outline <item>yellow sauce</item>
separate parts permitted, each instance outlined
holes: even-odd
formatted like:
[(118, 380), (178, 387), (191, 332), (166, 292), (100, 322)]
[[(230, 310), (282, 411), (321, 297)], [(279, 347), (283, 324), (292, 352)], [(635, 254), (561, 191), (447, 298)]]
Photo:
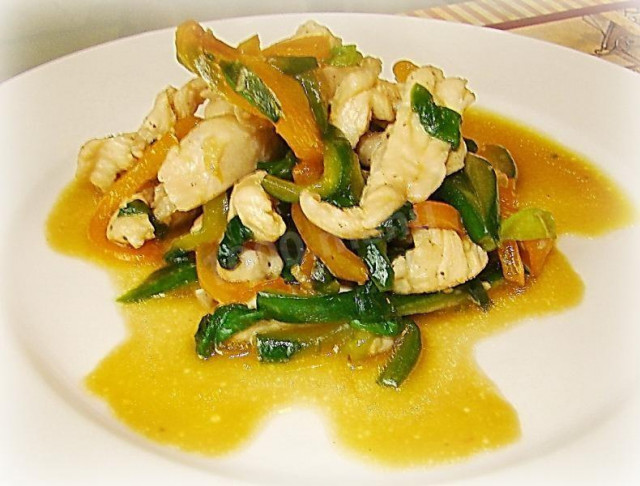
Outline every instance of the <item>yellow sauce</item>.
[[(87, 388), (107, 401), (116, 415), (137, 431), (158, 442), (208, 454), (224, 454), (246, 443), (270, 414), (293, 405), (309, 407), (324, 415), (337, 444), (361, 457), (395, 467), (455, 461), (478, 452), (494, 449), (516, 440), (520, 433), (517, 413), (475, 363), (473, 350), (476, 343), (524, 318), (560, 311), (577, 304), (583, 295), (583, 284), (561, 253), (553, 251), (542, 276), (530, 280), (524, 289), (504, 287), (493, 294), (495, 305), (488, 314), (473, 308), (440, 312), (417, 319), (423, 331), (424, 351), (417, 367), (399, 392), (374, 384), (382, 359), (375, 359), (354, 370), (341, 355), (304, 355), (286, 364), (260, 364), (254, 356), (200, 360), (195, 356), (193, 336), (203, 310), (189, 292), (136, 305), (121, 306), (128, 330), (128, 339), (110, 353), (86, 379)], [(554, 212), (560, 232), (594, 235), (628, 224), (634, 216), (632, 207), (608, 179), (580, 157), (532, 131), (484, 111), (474, 110), (465, 117), (464, 133), (480, 142), (504, 144), (514, 154), (520, 170), (519, 191), (521, 204), (538, 206)], [(151, 269), (107, 262), (92, 250), (86, 238), (86, 229), (97, 195), (86, 183), (72, 182), (61, 196), (48, 221), (48, 237), (52, 246), (61, 252), (98, 261), (109, 269), (119, 290), (128, 289)]]

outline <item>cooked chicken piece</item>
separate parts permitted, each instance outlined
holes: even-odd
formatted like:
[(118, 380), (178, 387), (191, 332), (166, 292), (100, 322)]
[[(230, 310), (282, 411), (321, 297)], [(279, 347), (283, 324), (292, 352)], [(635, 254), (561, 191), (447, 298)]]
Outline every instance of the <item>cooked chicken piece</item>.
[(196, 77), (186, 83), (176, 91), (171, 101), (173, 110), (178, 119), (193, 115), (194, 115), (199, 107), (206, 99), (204, 95), (207, 91), (207, 85), (205, 81), (198, 77)]
[(137, 249), (141, 247), (147, 241), (152, 240), (155, 236), (155, 231), (148, 214), (120, 214), (120, 209), (124, 208), (131, 202), (137, 200), (141, 201), (148, 205), (150, 197), (150, 193), (138, 193), (125, 201), (121, 204), (119, 209), (113, 214), (107, 227), (107, 239), (120, 244), (130, 246)]
[(259, 243), (253, 243), (243, 248), (240, 257), (240, 263), (234, 270), (227, 270), (223, 268), (216, 262), (217, 271), (221, 278), (230, 282), (247, 282), (273, 279), (280, 275), (283, 268), (283, 263), (274, 245), (270, 243), (263, 244)]
[[(325, 230), (342, 238), (353, 239), (367, 238), (376, 233), (376, 228), (407, 201), (414, 203), (426, 200), (441, 184), (447, 172), (447, 163), (452, 149), (449, 144), (431, 136), (425, 131), (411, 105), (411, 90), (417, 82), (431, 91), (436, 103), (462, 112), (475, 98), (467, 88), (464, 80), (446, 78), (439, 69), (428, 66), (414, 70), (402, 87), (402, 98), (396, 114), (396, 121), (388, 126), (384, 133), (386, 139), (372, 155), (370, 171), (359, 206), (345, 209), (336, 208), (303, 190), (300, 202), (303, 211), (310, 221)], [(458, 157), (465, 149), (461, 142), (461, 147), (454, 157)]]
[(270, 126), (270, 122), (249, 113), (227, 101), (223, 96), (216, 92), (208, 90), (204, 92), (207, 102), (204, 107), (204, 118), (213, 118), (227, 115), (234, 116), (238, 122), (242, 125), (252, 129), (268, 129)]
[(230, 198), (228, 218), (230, 220), (237, 214), (243, 224), (253, 232), (253, 239), (257, 242), (274, 242), (286, 232), (286, 225), (281, 216), (275, 211), (271, 199), (260, 184), (266, 175), (265, 171), (256, 171), (240, 180), (234, 187)]
[(141, 157), (147, 146), (171, 130), (177, 119), (194, 114), (198, 107), (203, 101), (202, 93), (206, 87), (203, 81), (197, 78), (188, 82), (179, 89), (171, 87), (167, 88), (157, 95), (151, 111), (145, 118), (137, 132), (118, 135), (101, 139), (90, 140), (81, 148), (78, 159), (77, 177), (83, 178), (88, 177), (90, 182), (104, 191), (113, 183), (118, 175), (132, 166), (137, 159)]
[(467, 150), (465, 142), (461, 142), (459, 147), (455, 150), (450, 152), (445, 165), (446, 171), (446, 175), (449, 175), (463, 168), (465, 164), (465, 158), (467, 154)]
[(308, 190), (302, 190), (299, 202), (303, 212), (311, 222), (328, 232), (343, 239), (363, 239), (377, 236), (379, 232), (375, 228), (366, 228), (364, 225), (364, 213), (363, 208), (358, 206), (347, 208), (340, 208), (329, 203), (323, 202), (318, 194)]
[(412, 231), (415, 247), (402, 256), (397, 257), (393, 262), (395, 277), (393, 289), (396, 293), (404, 294), (432, 292), (446, 289), (465, 282), (477, 276), (486, 265), (488, 261), (487, 253), (466, 236), (460, 237), (454, 230), (438, 229), (434, 228), (426, 229), (421, 228)]
[(398, 97), (397, 89), (395, 85), (378, 79), (381, 71), (381, 64), (380, 60), (368, 57), (364, 59), (358, 67), (350, 68), (344, 78), (340, 81), (330, 102), (330, 122), (342, 131), (353, 147), (357, 144), (359, 139), (368, 129), (372, 116), (378, 120), (393, 121), (395, 117), (395, 107)]
[(128, 169), (135, 161), (132, 151), (136, 133), (127, 133), (101, 139), (90, 140), (83, 145), (78, 156), (78, 163), (76, 177), (83, 179), (88, 178), (93, 185), (105, 192), (119, 173)]
[(226, 115), (204, 120), (181, 140), (179, 147), (172, 147), (158, 173), (158, 179), (162, 183), (170, 201), (180, 211), (188, 211), (201, 205), (222, 193), (234, 184), (237, 180), (255, 170), (258, 160), (266, 160), (270, 157), (277, 139), (274, 130), (257, 128), (239, 123), (234, 116)]
[(154, 189), (154, 194), (151, 207), (152, 207), (155, 218), (159, 221), (165, 224), (170, 224), (172, 216), (176, 210), (175, 205), (170, 201), (163, 184), (158, 184)]
[(145, 118), (136, 135), (132, 152), (135, 158), (140, 158), (144, 152), (145, 148), (166, 133), (171, 130), (175, 123), (177, 118), (173, 110), (171, 101), (177, 91), (174, 87), (169, 87), (157, 95), (152, 110)]
[(360, 140), (357, 147), (356, 152), (359, 158), (361, 165), (369, 168), (377, 150), (383, 146), (386, 139), (386, 134), (383, 132), (367, 132)]

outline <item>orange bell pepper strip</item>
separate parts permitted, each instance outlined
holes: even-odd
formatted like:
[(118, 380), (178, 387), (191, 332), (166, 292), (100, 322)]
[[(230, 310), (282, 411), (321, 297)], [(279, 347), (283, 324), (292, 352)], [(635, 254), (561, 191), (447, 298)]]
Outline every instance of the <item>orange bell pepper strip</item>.
[(291, 208), (291, 216), (304, 242), (313, 254), (323, 262), (334, 276), (341, 279), (355, 282), (362, 284), (366, 282), (368, 278), (368, 270), (362, 259), (349, 250), (341, 239), (327, 232), (316, 226), (307, 219), (300, 208), (299, 204), (293, 204)]
[(249, 301), (260, 291), (266, 290), (289, 293), (294, 291), (293, 287), (289, 285), (280, 277), (275, 279), (253, 282), (229, 282), (221, 278), (216, 269), (218, 243), (206, 243), (199, 246), (196, 250), (196, 269), (200, 286), (215, 300), (220, 304), (237, 303), (243, 303)]
[(88, 236), (95, 246), (105, 254), (124, 261), (149, 262), (159, 262), (162, 258), (164, 247), (156, 239), (146, 243), (139, 249), (121, 246), (108, 240), (106, 236), (108, 225), (112, 216), (118, 209), (121, 203), (157, 177), (157, 173), (169, 150), (202, 120), (192, 115), (177, 120), (174, 128), (175, 136), (169, 132), (146, 149), (142, 157), (108, 189), (99, 201), (89, 225)]
[(258, 35), (254, 35), (238, 44), (237, 50), (242, 53), (245, 54), (257, 56), (261, 54), (261, 45), (260, 40)]
[[(210, 30), (205, 31), (197, 22), (191, 20), (181, 23), (176, 30), (175, 41), (177, 55), (179, 62), (192, 72), (200, 75), (207, 82), (211, 84), (230, 103), (261, 119), (267, 118), (259, 110), (231, 88), (227, 82), (218, 63), (221, 60), (230, 62), (239, 60), (241, 54), (238, 50), (216, 38)], [(207, 65), (208, 70), (205, 76), (199, 73), (196, 62), (204, 53), (213, 56), (214, 61)]]
[(428, 227), (454, 230), (459, 234), (464, 234), (465, 230), (459, 213), (456, 208), (446, 203), (437, 201), (428, 200), (412, 205), (416, 218), (409, 223), (410, 228)]
[(163, 250), (161, 243), (155, 240), (145, 243), (140, 249), (136, 249), (122, 246), (108, 240), (106, 235), (107, 227), (112, 216), (118, 209), (123, 201), (134, 194), (144, 185), (155, 178), (160, 167), (170, 149), (179, 143), (174, 134), (169, 132), (147, 148), (141, 158), (111, 186), (99, 201), (95, 212), (89, 224), (88, 233), (89, 238), (95, 246), (105, 254), (124, 261), (143, 262), (153, 263), (162, 260)]
[(324, 167), (322, 158), (317, 158), (313, 158), (299, 161), (293, 168), (292, 173), (293, 178), (296, 183), (303, 186), (307, 186), (312, 184), (320, 179), (324, 172)]
[[(296, 80), (286, 75), (268, 63), (262, 56), (245, 54), (217, 39), (211, 31), (206, 31), (194, 21), (187, 21), (179, 26), (176, 32), (176, 46), (179, 61), (190, 70), (199, 74), (214, 86), (231, 103), (252, 114), (265, 118), (263, 114), (243, 97), (234, 91), (227, 81), (219, 65), (220, 61), (232, 62), (236, 61), (241, 63), (257, 75), (272, 93), (281, 106), (282, 114), (275, 123), (276, 130), (285, 140), (298, 158), (303, 160), (321, 158), (323, 146), (320, 132), (302, 87)], [(206, 66), (199, 65), (203, 55), (210, 55), (213, 59), (207, 59)]]
[[(505, 279), (520, 286), (525, 286), (525, 272), (519, 249), (518, 244), (515, 240), (507, 240), (501, 242), (498, 248), (498, 254)], [(498, 173), (500, 213), (503, 218), (507, 217), (517, 211), (516, 180), (508, 177), (502, 173)]]
[(545, 239), (522, 241), (518, 243), (524, 265), (528, 270), (530, 275), (534, 277), (540, 275), (541, 273), (547, 258), (554, 246), (554, 240), (549, 238)]
[(405, 82), (408, 77), (412, 72), (418, 68), (418, 66), (412, 62), (407, 60), (401, 60), (396, 62), (393, 66), (393, 72), (397, 82)]
[(284, 56), (307, 57), (314, 57), (319, 60), (323, 60), (329, 58), (331, 54), (331, 37), (324, 35), (312, 35), (308, 36), (286, 39), (271, 45), (262, 51), (265, 56)]
[(315, 159), (321, 159), (323, 152), (323, 144), (321, 135), (303, 88), (296, 80), (280, 71), (262, 59), (249, 56), (242, 56), (242, 62), (258, 76), (273, 93), (280, 104), (282, 109), (282, 115), (275, 124), (276, 131), (287, 143), (297, 157), (302, 160)]

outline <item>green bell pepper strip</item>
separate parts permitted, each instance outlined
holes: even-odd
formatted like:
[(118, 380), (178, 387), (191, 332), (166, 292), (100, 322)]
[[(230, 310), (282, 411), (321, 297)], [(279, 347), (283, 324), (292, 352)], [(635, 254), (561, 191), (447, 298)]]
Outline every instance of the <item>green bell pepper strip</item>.
[(319, 194), (321, 198), (340, 207), (349, 207), (358, 204), (364, 186), (364, 182), (357, 156), (353, 151), (349, 142), (337, 128), (330, 126), (326, 134), (323, 161), (324, 168), (322, 177), (316, 182), (310, 185), (309, 189)]
[(555, 239), (557, 235), (555, 221), (552, 214), (548, 211), (537, 208), (525, 208), (513, 214), (501, 222), (500, 236), (502, 240), (511, 240), (524, 241), (542, 239)]
[(357, 50), (357, 46), (353, 44), (349, 44), (347, 45), (337, 46), (332, 48), (330, 52), (330, 56), (327, 62), (330, 65), (338, 67), (348, 67), (358, 65), (363, 59), (363, 55)]
[(305, 188), (295, 183), (284, 179), (283, 179), (269, 175), (266, 175), (261, 182), (263, 189), (271, 196), (281, 201), (289, 203), (298, 203), (301, 192)]
[(272, 56), (267, 58), (267, 62), (272, 65), (285, 74), (292, 75), (298, 75), (317, 68), (318, 66), (318, 62), (316, 58), (311, 56)]
[(136, 303), (154, 297), (163, 295), (168, 292), (198, 281), (195, 262), (192, 255), (192, 257), (180, 262), (170, 264), (157, 270), (152, 273), (139, 285), (117, 298), (117, 302), (124, 303)]
[(257, 163), (257, 170), (264, 170), (268, 174), (275, 177), (289, 181), (293, 181), (292, 171), (297, 161), (296, 157), (290, 149), (282, 159), (271, 161), (262, 161)]
[(233, 90), (244, 98), (274, 123), (278, 122), (283, 113), (279, 102), (275, 96), (262, 80), (250, 69), (238, 61), (231, 62), (221, 61), (219, 64), (228, 84)]
[(487, 291), (484, 286), (482, 281), (478, 279), (474, 279), (464, 284), (465, 289), (466, 289), (471, 300), (485, 311), (489, 309), (492, 303)]
[(477, 144), (474, 139), (468, 138), (463, 138), (463, 140), (466, 146), (467, 152), (473, 153), (477, 153), (479, 148)]
[(289, 329), (256, 334), (256, 345), (258, 357), (261, 361), (274, 363), (287, 361), (296, 354), (302, 351), (315, 348), (318, 349), (322, 346), (327, 346), (331, 347), (336, 344), (340, 344), (351, 332), (348, 326), (322, 325), (314, 325)]
[(301, 85), (309, 103), (309, 105), (321, 134), (326, 134), (329, 127), (328, 116), (328, 104), (323, 98), (318, 78), (314, 72), (306, 72), (302, 74), (298, 74), (295, 78)]
[(412, 87), (410, 95), (412, 110), (417, 114), (424, 129), (428, 134), (450, 144), (453, 150), (459, 147), (461, 140), (461, 132), (460, 128), (462, 119), (460, 114), (449, 108), (437, 105), (428, 89), (417, 83)]
[(345, 322), (358, 317), (354, 296), (354, 291), (318, 296), (303, 296), (265, 292), (258, 292), (256, 306), (268, 318), (287, 323), (326, 323)]
[[(363, 307), (376, 305), (383, 307), (372, 311), (373, 317), (365, 320), (374, 321), (382, 316), (386, 319), (417, 314), (424, 314), (472, 302), (466, 283), (456, 287), (450, 291), (419, 294), (401, 294), (372, 292), (370, 286), (364, 291), (365, 286), (358, 287), (360, 294), (355, 290), (334, 294), (319, 296), (305, 296), (265, 292), (258, 292), (256, 306), (267, 318), (289, 323), (324, 323), (347, 322), (362, 318), (368, 314), (365, 308), (363, 315)], [(475, 279), (492, 285), (502, 280), (502, 274), (498, 263), (492, 261)], [(388, 299), (388, 304), (382, 304), (382, 299)], [(366, 298), (372, 299), (365, 303)]]
[(253, 232), (243, 224), (239, 216), (234, 216), (228, 223), (223, 238), (218, 247), (217, 259), (221, 267), (228, 270), (236, 268), (239, 263), (239, 256), (242, 250), (243, 244), (253, 238)]
[(195, 335), (196, 351), (200, 357), (206, 359), (219, 352), (219, 346), (225, 341), (235, 334), (253, 325), (263, 318), (263, 313), (254, 309), (249, 309), (245, 304), (229, 304), (217, 308), (212, 314), (208, 314), (202, 317)]
[[(306, 188), (319, 194), (323, 199), (341, 207), (349, 207), (357, 204), (364, 187), (364, 181), (358, 160), (348, 141), (336, 128), (330, 127), (326, 136), (323, 162), (324, 166), (323, 174), (319, 180)], [(262, 186), (268, 194), (283, 202), (295, 203), (299, 201), (300, 194), (305, 187), (267, 174), (262, 181)]]
[(148, 204), (139, 199), (134, 199), (126, 204), (125, 206), (119, 209), (117, 217), (124, 217), (132, 215), (141, 214), (147, 215), (150, 222), (154, 229), (154, 234), (156, 238), (162, 239), (168, 232), (168, 226), (158, 221)]
[(306, 246), (303, 241), (296, 228), (291, 216), (291, 205), (280, 201), (277, 205), (277, 209), (286, 225), (286, 232), (276, 241), (276, 248), (283, 262), (283, 268), (280, 275), (286, 283), (293, 283), (298, 282), (292, 272), (292, 268), (301, 263), (306, 249)]
[(403, 319), (404, 330), (394, 344), (391, 356), (376, 380), (379, 385), (398, 389), (407, 378), (415, 367), (419, 358), (422, 348), (422, 343), (420, 329), (411, 319)]
[(467, 154), (464, 169), (446, 177), (442, 184), (434, 194), (434, 198), (448, 203), (455, 207), (460, 213), (464, 225), (471, 239), (486, 251), (496, 250), (499, 237), (500, 218), (497, 179), (495, 172), (487, 161), (473, 154)]
[(481, 154), (495, 169), (500, 171), (506, 175), (507, 177), (517, 179), (518, 173), (515, 161), (509, 151), (505, 147), (498, 145), (490, 144), (483, 147)]
[(226, 193), (224, 193), (205, 203), (202, 210), (202, 225), (200, 229), (192, 233), (188, 233), (179, 237), (172, 242), (171, 246), (171, 250), (180, 250), (193, 251), (201, 244), (216, 241), (226, 226), (226, 216), (228, 203)]

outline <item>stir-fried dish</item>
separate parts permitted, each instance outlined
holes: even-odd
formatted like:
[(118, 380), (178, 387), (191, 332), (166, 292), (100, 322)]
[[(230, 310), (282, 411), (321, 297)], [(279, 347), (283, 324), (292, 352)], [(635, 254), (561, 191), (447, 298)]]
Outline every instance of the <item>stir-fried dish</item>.
[(205, 308), (194, 339), (194, 353), (207, 360), (225, 359), (217, 355), (256, 354), (261, 361), (275, 363), (294, 359), (302, 353), (331, 352), (351, 362), (362, 362), (375, 355), (387, 355), (376, 381), (382, 386), (398, 388), (409, 378), (422, 350), (421, 329), (411, 316), (468, 304), (490, 309), (490, 288), (505, 282), (522, 287), (530, 276), (539, 276), (556, 237), (554, 218), (547, 210), (518, 206), (518, 164), (505, 147), (465, 139), (460, 132), (466, 109), (476, 100), (465, 79), (447, 75), (438, 67), (400, 60), (393, 65), (394, 81), (383, 79), (381, 60), (363, 54), (314, 21), (302, 25), (293, 36), (264, 48), (256, 35), (233, 48), (193, 21), (179, 25), (176, 34), (177, 59), (194, 77), (179, 88), (169, 87), (157, 95), (152, 108), (137, 131), (88, 141), (79, 153), (77, 177), (89, 180), (102, 194), (88, 229), (94, 247), (123, 261), (156, 263), (159, 268), (117, 300), (130, 306), (190, 285)]

